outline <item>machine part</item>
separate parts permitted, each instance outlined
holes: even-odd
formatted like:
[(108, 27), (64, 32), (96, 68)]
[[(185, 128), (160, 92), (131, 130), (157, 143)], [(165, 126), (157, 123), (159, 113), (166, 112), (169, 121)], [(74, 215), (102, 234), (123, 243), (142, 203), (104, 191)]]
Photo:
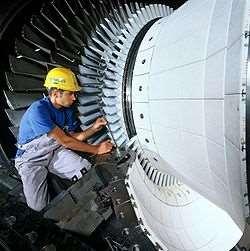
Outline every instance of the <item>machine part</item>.
[[(146, 24), (140, 31), (134, 40), (129, 51), (127, 58), (126, 67), (123, 75), (128, 77), (124, 77), (122, 87), (122, 96), (123, 112), (123, 116), (125, 121), (126, 129), (129, 139), (130, 139), (137, 135), (136, 130), (134, 123), (132, 108), (132, 81), (133, 75), (131, 74), (133, 71), (135, 64), (136, 55), (137, 55), (140, 44), (146, 33), (149, 29), (158, 19), (154, 19)], [(140, 86), (140, 91), (142, 90), (142, 86)]]
[(23, 251), (46, 250), (53, 250), (52, 247), (54, 247), (54, 250), (62, 250), (62, 249), (74, 251), (83, 250), (94, 251), (95, 249), (91, 248), (84, 240), (77, 237), (67, 232), (63, 231), (58, 227), (51, 221), (47, 219), (43, 218), (41, 214), (33, 211), (26, 206), (26, 205), (15, 200), (15, 198), (9, 196), (6, 200), (6, 204), (1, 205), (0, 214), (1, 212), (0, 229), (0, 249), (6, 251), (4, 250), (9, 250), (13, 251), (18, 250)]
[[(140, 226), (157, 250), (202, 250), (225, 251), (231, 249), (239, 240), (244, 229), (245, 217), (249, 215), (246, 176), (246, 139), (245, 135), (246, 85), (248, 69), (244, 69), (248, 52), (249, 12), (249, 1), (190, 0), (175, 12), (170, 8), (160, 4), (121, 3), (110, 1), (103, 1), (101, 6), (89, 2), (84, 7), (79, 0), (70, 6), (66, 0), (61, 4), (56, 1), (44, 5), (38, 17), (34, 17), (22, 28), (22, 39), (24, 43), (17, 43), (16, 58), (10, 55), (9, 59), (11, 74), (7, 73), (8, 87), (23, 88), (21, 82), (13, 84), (13, 79), (20, 81), (28, 77), (31, 91), (42, 88), (34, 84), (43, 78), (45, 71), (55, 64), (71, 68), (78, 75), (82, 88), (80, 103), (86, 110), (82, 108), (80, 118), (84, 128), (88, 126), (99, 116), (104, 114), (109, 124), (108, 133), (120, 149), (132, 150), (137, 154), (124, 177), (116, 169), (106, 170), (108, 185), (125, 180), (126, 193), (115, 194), (114, 203), (117, 207), (117, 215), (124, 220), (128, 208), (133, 208)], [(14, 112), (6, 109), (6, 112), (16, 129), (22, 111)], [(96, 144), (108, 136), (106, 130), (89, 141)], [(72, 208), (77, 199), (68, 193)], [(120, 230), (114, 242), (121, 243), (118, 237), (122, 234)], [(36, 55), (29, 54), (32, 50), (37, 51)], [(131, 229), (125, 233), (130, 237)], [(112, 190), (120, 191), (115, 185)], [(93, 203), (89, 208), (97, 208)], [(134, 239), (133, 246), (138, 243)], [(129, 228), (122, 225), (122, 229)]]
[[(249, 147), (250, 137), (250, 99), (248, 89), (249, 91), (250, 85), (250, 26), (245, 32), (245, 42), (244, 46), (248, 46), (248, 51), (247, 66), (245, 79), (246, 81), (246, 88), (244, 89), (242, 89), (242, 94), (241, 92), (242, 98), (244, 98), (246, 102), (246, 138), (245, 147), (246, 155), (245, 159), (243, 156), (242, 161), (246, 161), (246, 166), (248, 167), (250, 163), (250, 151)], [(243, 195), (248, 198), (249, 198), (250, 184), (249, 179), (250, 181), (250, 177), (248, 176), (248, 172), (246, 171), (247, 172), (245, 175), (245, 176), (247, 180), (248, 192)], [(249, 205), (249, 200), (245, 200), (247, 201), (245, 203)], [(248, 219), (249, 221), (249, 216)]]
[[(122, 159), (117, 159), (117, 155), (107, 156), (105, 161), (105, 156), (99, 156), (96, 161), (99, 163), (96, 168), (99, 170), (99, 174), (104, 184), (107, 185), (99, 192), (106, 194), (112, 201), (112, 206), (114, 214), (102, 231), (102, 235), (108, 244), (111, 250), (132, 250), (138, 246), (140, 246), (141, 250), (155, 250), (154, 246), (150, 242), (147, 237), (141, 229), (136, 217), (134, 210), (134, 202), (132, 202), (133, 196), (127, 192), (127, 171), (135, 160), (136, 156), (134, 151), (130, 150)], [(121, 154), (124, 155), (124, 154), (121, 150)]]
[(9, 190), (13, 190), (14, 189), (19, 185), (20, 181), (15, 180), (12, 175), (10, 171), (6, 169), (2, 168), (1, 170), (0, 168), (0, 184), (5, 187)]
[[(244, 86), (243, 63), (247, 58), (247, 48), (243, 46), (245, 31), (249, 24), (248, 15), (249, 5), (245, 2), (238, 3), (240, 11), (236, 13), (236, 0), (222, 4), (218, 1), (206, 1), (202, 4), (195, 1), (190, 1), (169, 17), (157, 20), (137, 43), (125, 43), (131, 34), (133, 42), (144, 26), (134, 20), (140, 15), (132, 10), (126, 10), (130, 20), (125, 25), (128, 29), (122, 41), (119, 45), (122, 53), (117, 53), (118, 58), (113, 59), (113, 47), (112, 40), (104, 46), (97, 38), (86, 53), (90, 58), (89, 51), (97, 53), (103, 60), (103, 64), (108, 66), (108, 62), (113, 61), (113, 77), (107, 75), (113, 82), (113, 86), (109, 82), (109, 91), (105, 84), (98, 94), (117, 100), (116, 110), (109, 110), (107, 117), (109, 123), (122, 125), (128, 137), (124, 144), (128, 144), (128, 138), (136, 145), (135, 149), (141, 162), (136, 161), (128, 174), (128, 190), (134, 197), (134, 207), (138, 218), (144, 219), (145, 229), (153, 243), (163, 249), (178, 250), (187, 249), (228, 250), (236, 244), (244, 231), (245, 221), (244, 217), (249, 214), (243, 195), (247, 193), (246, 184), (245, 146), (245, 100), (240, 98)], [(126, 68), (120, 59), (132, 58), (128, 54), (139, 43), (139, 47), (132, 73), (122, 71), (122, 78), (129, 78), (133, 73), (132, 84), (127, 85), (131, 102), (132, 116), (124, 120), (124, 115), (119, 116), (119, 110), (126, 112), (125, 102), (120, 106), (119, 101), (124, 94), (119, 88), (121, 77), (115, 67), (117, 63), (121, 69)], [(221, 226), (228, 225), (227, 229), (218, 229), (216, 233), (211, 231), (204, 236), (199, 236), (199, 233), (208, 232), (209, 225), (213, 226), (215, 222)], [(187, 213), (198, 208), (202, 208), (200, 218), (193, 217), (187, 221)], [(225, 29), (221, 24), (221, 15), (228, 10), (223, 19), (229, 29)], [(168, 213), (175, 209), (174, 220), (169, 222)], [(132, 133), (127, 129), (132, 119), (135, 129)], [(225, 38), (214, 42), (219, 31)], [(213, 215), (209, 221), (200, 222), (207, 215)], [(116, 36), (120, 34), (114, 27), (109, 30)], [(178, 32), (172, 33), (174, 24), (179, 27)], [(231, 239), (223, 243), (224, 235)], [(123, 133), (117, 132), (116, 141)], [(114, 203), (121, 203), (121, 199), (117, 198)], [(221, 62), (222, 68), (213, 62)], [(108, 68), (100, 69), (105, 74)], [(190, 94), (190, 86), (195, 90)], [(166, 39), (166, 34), (173, 34)], [(97, 43), (102, 49), (97, 50)], [(198, 78), (193, 80), (194, 73)], [(240, 30), (233, 29), (236, 25)], [(129, 50), (124, 49), (128, 44)], [(233, 65), (234, 73), (230, 70)], [(87, 61), (83, 59), (83, 64)], [(162, 222), (166, 216), (166, 221)]]
[[(202, 4), (191, 0), (166, 20), (162, 19), (155, 23), (148, 32), (142, 42), (138, 52), (133, 74), (133, 91), (139, 95), (133, 95), (132, 108), (137, 137), (145, 159), (150, 156), (148, 150), (154, 153), (154, 158), (162, 163), (161, 168), (156, 168), (164, 173), (173, 175), (190, 187), (180, 187), (170, 183), (164, 187), (156, 189), (152, 182), (159, 181), (161, 176), (147, 170), (149, 180), (145, 179), (145, 175), (139, 162), (134, 163), (129, 175), (129, 190), (134, 196), (137, 206), (135, 210), (138, 218), (143, 218), (147, 231), (151, 234), (149, 238), (159, 244), (163, 249), (178, 250), (185, 248), (212, 250), (228, 250), (234, 246), (240, 238), (244, 230), (245, 218), (248, 214), (248, 207), (245, 206), (246, 181), (245, 148), (245, 100), (241, 93), (245, 83), (245, 75), (244, 63), (246, 59), (247, 51), (245, 45), (244, 30), (250, 24), (247, 15), (249, 8), (246, 2), (242, 2), (240, 6), (241, 12), (234, 15), (235, 8), (229, 9), (237, 3), (233, 1), (222, 6), (218, 1), (207, 1)], [(187, 216), (194, 205), (200, 213), (199, 217), (205, 219), (207, 215), (213, 215), (209, 223), (194, 217), (187, 220)], [(225, 9), (231, 10), (224, 17), (229, 27), (241, 26), (240, 30), (226, 29), (221, 25), (220, 12), (224, 13)], [(218, 232), (206, 230), (213, 221), (223, 227)], [(166, 39), (165, 34), (169, 34), (173, 27), (171, 19), (181, 29)], [(226, 39), (214, 42), (218, 32), (225, 35)], [(224, 238), (219, 236), (221, 232), (230, 237), (227, 242), (221, 243)], [(193, 22), (197, 17), (197, 25), (189, 26), (188, 30), (184, 24)], [(215, 60), (219, 65), (219, 58), (223, 58), (221, 67), (214, 65)], [(232, 69), (234, 69), (234, 80), (235, 85), (232, 84)], [(221, 82), (221, 86), (217, 85), (216, 92), (213, 84)], [(150, 45), (148, 41), (151, 37), (156, 37)], [(175, 215), (174, 219), (169, 219), (168, 214)], [(206, 237), (198, 235), (206, 231)], [(155, 166), (155, 162), (150, 160), (151, 165)], [(149, 193), (144, 193), (147, 186)], [(212, 17), (208, 23), (208, 16)], [(199, 206), (205, 210), (198, 210)], [(223, 228), (226, 223), (227, 229)]]
[(111, 216), (112, 212), (110, 205), (102, 205), (96, 203), (98, 195), (94, 189), (97, 185), (98, 182), (101, 183), (93, 168), (88, 172), (82, 178), (72, 185), (66, 190), (62, 192), (56, 197), (52, 201), (44, 211), (44, 217), (56, 221), (58, 226), (63, 229), (72, 231), (85, 236), (90, 236), (102, 222), (106, 220)]

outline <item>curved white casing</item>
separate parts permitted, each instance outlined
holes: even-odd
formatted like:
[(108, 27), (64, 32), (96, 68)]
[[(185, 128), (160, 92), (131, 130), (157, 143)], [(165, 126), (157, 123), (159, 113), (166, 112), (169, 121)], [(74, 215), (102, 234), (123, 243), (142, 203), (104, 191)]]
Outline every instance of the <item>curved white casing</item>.
[[(183, 250), (216, 251), (226, 251), (231, 249), (239, 240), (244, 230), (246, 209), (243, 195), (246, 191), (245, 162), (245, 97), (247, 72), (246, 67), (248, 47), (248, 39), (244, 35), (249, 29), (249, 3), (245, 0), (192, 0), (187, 2), (170, 16), (160, 19), (149, 29), (140, 46), (133, 73), (132, 90), (132, 107), (138, 142), (144, 150), (144, 156), (150, 155), (146, 150), (152, 151), (155, 158), (166, 164), (161, 166), (161, 171), (174, 176), (182, 182), (169, 187), (160, 187), (152, 183), (145, 174), (138, 160), (129, 171), (129, 193), (133, 194), (137, 207), (136, 212), (138, 217), (143, 220), (143, 227), (151, 234), (149, 238), (166, 250), (176, 251)], [(170, 204), (171, 199), (176, 202)]]

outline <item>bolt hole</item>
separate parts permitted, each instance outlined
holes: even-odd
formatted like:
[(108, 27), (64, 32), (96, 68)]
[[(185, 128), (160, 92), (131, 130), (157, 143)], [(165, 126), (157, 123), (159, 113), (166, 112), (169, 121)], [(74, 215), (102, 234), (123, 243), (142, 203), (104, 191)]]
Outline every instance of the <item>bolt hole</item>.
[(146, 60), (144, 58), (142, 61), (142, 64), (145, 64)]
[(144, 115), (142, 114), (140, 114), (140, 118), (143, 119), (144, 117)]
[(146, 137), (145, 141), (148, 143), (149, 143), (149, 141)]

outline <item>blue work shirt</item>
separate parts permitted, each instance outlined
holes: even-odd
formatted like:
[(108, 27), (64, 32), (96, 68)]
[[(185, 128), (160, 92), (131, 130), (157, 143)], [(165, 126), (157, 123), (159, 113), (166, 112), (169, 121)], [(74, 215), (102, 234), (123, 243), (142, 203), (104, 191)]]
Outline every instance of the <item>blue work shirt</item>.
[[(31, 141), (36, 138), (48, 133), (57, 126), (67, 132), (74, 132), (79, 131), (80, 127), (80, 122), (77, 118), (74, 110), (72, 107), (68, 108), (63, 107), (59, 109), (53, 106), (53, 105), (48, 97), (35, 101), (31, 106), (30, 106), (22, 117), (19, 129), (18, 142), (19, 145), (22, 145)], [(17, 156), (20, 156), (21, 151), (17, 151)]]

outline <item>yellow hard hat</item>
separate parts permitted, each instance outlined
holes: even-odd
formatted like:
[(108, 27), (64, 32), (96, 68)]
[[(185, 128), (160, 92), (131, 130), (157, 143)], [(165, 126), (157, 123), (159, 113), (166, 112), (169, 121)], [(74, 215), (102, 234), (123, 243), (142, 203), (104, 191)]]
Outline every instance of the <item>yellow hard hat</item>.
[(79, 86), (75, 75), (70, 69), (62, 67), (56, 67), (58, 68), (54, 68), (48, 72), (48, 73), (45, 80), (44, 86), (49, 89), (52, 88), (56, 88), (62, 90), (75, 92), (76, 91), (80, 91), (80, 86)]

